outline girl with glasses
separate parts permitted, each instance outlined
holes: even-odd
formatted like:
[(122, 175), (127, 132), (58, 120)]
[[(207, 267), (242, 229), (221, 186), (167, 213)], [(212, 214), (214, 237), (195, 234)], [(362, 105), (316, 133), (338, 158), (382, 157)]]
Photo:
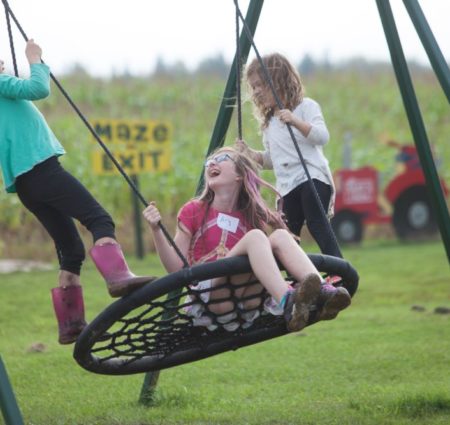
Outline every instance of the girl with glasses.
[[(258, 176), (256, 164), (245, 155), (230, 147), (218, 149), (206, 162), (204, 174), (205, 186), (200, 196), (189, 201), (179, 210), (178, 223), (174, 240), (183, 255), (187, 258), (190, 265), (207, 262), (226, 257), (247, 255), (258, 283), (249, 286), (237, 287), (233, 294), (241, 300), (238, 304), (239, 313), (249, 326), (260, 312), (254, 310), (261, 300), (250, 297), (261, 292), (263, 286), (271, 297), (265, 300), (264, 307), (270, 313), (284, 316), (289, 330), (298, 331), (304, 328), (308, 322), (311, 309), (320, 302), (323, 283), (321, 276), (308, 257), (288, 230), (279, 213), (268, 208), (260, 193), (260, 185), (276, 190)], [(188, 312), (197, 319), (199, 324), (209, 325), (204, 316), (205, 303), (216, 300), (221, 300), (208, 305), (209, 311), (223, 319), (225, 329), (234, 330), (238, 324), (232, 321), (237, 315), (233, 302), (227, 299), (231, 293), (227, 287), (199, 294), (204, 303), (193, 304)], [(164, 235), (159, 225), (162, 216), (153, 201), (142, 213), (150, 226), (156, 248), (165, 269), (170, 273), (181, 270), (183, 263)], [(224, 277), (198, 283), (196, 289), (203, 290), (220, 285), (224, 282)], [(284, 279), (275, 260), (278, 259), (298, 284), (294, 287)], [(248, 281), (254, 276), (232, 276), (231, 283), (236, 286)], [(324, 314), (329, 316), (337, 314), (336, 307), (330, 304)]]

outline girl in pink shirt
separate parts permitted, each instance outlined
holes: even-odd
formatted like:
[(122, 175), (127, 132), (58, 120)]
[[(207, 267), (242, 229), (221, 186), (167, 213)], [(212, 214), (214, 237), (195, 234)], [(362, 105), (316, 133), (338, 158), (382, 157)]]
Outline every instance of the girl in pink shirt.
[[(203, 193), (196, 199), (190, 201), (182, 207), (178, 216), (178, 224), (174, 240), (180, 251), (188, 260), (191, 265), (226, 257), (247, 255), (254, 273), (250, 275), (238, 275), (232, 277), (231, 284), (240, 285), (255, 276), (259, 283), (234, 289), (234, 294), (239, 299), (243, 299), (238, 308), (249, 311), (254, 308), (255, 299), (250, 299), (250, 295), (261, 293), (261, 284), (272, 297), (276, 304), (277, 310), (284, 314), (289, 331), (299, 331), (307, 325), (310, 311), (317, 302), (323, 281), (321, 276), (307, 255), (297, 243), (278, 213), (269, 209), (261, 196), (259, 189), (260, 185), (272, 187), (258, 177), (255, 163), (235, 149), (226, 147), (215, 152), (205, 163), (205, 187)], [(170, 273), (178, 271), (183, 267), (183, 263), (164, 235), (159, 225), (162, 216), (152, 201), (143, 213), (151, 228), (156, 248), (165, 269)], [(232, 313), (235, 307), (232, 301), (227, 299), (230, 291), (226, 287), (201, 293), (202, 298), (206, 295), (210, 301), (224, 300), (208, 304), (209, 311), (220, 317)], [(294, 289), (283, 277), (278, 267), (276, 259), (280, 261), (287, 271), (299, 283)], [(218, 278), (199, 283), (200, 290), (208, 286), (215, 287), (224, 283), (225, 278)], [(274, 230), (268, 235), (269, 228)]]

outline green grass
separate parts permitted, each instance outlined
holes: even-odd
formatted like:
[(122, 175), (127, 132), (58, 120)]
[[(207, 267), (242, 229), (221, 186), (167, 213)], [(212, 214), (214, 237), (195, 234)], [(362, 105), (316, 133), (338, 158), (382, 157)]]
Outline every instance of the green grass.
[[(366, 240), (362, 246), (345, 248), (344, 253), (361, 275), (361, 284), (351, 307), (332, 322), (318, 323), (298, 335), (290, 335), (165, 371), (161, 374), (154, 408), (145, 408), (137, 403), (144, 376), (105, 376), (91, 374), (80, 368), (72, 358), (72, 347), (58, 346), (49, 290), (56, 284), (56, 271), (0, 275), (0, 349), (27, 425), (262, 424), (450, 424), (450, 390), (447, 377), (450, 360), (450, 316), (433, 314), (434, 307), (450, 306), (449, 267), (441, 242), (402, 245), (395, 241)], [(225, 80), (209, 78), (191, 78), (168, 80), (141, 78), (98, 80), (87, 77), (71, 77), (61, 82), (88, 119), (109, 118), (171, 120), (174, 127), (172, 172), (140, 176), (140, 189), (145, 199), (157, 201), (167, 228), (172, 231), (177, 209), (194, 193), (225, 85)], [(382, 183), (386, 183), (395, 170), (394, 157), (396, 153), (379, 142), (386, 135), (403, 143), (411, 143), (412, 139), (394, 75), (383, 73), (364, 75), (337, 72), (316, 75), (305, 80), (309, 95), (321, 104), (331, 135), (331, 143), (324, 149), (334, 171), (342, 166), (342, 146), (347, 132), (352, 133), (353, 167), (371, 164), (379, 170)], [(89, 132), (54, 88), (55, 94), (38, 105), (69, 153), (63, 159), (65, 166), (84, 183), (112, 215), (117, 225), (119, 240), (128, 253), (133, 247), (133, 220), (130, 192), (122, 177), (101, 177), (93, 175), (89, 156), (92, 147)], [(15, 196), (0, 193), (0, 257), (7, 258), (54, 259), (54, 248), (48, 237)], [(441, 176), (450, 184), (450, 156), (448, 103), (436, 79), (426, 73), (413, 76), (428, 136), (440, 161)], [(87, 316), (91, 320), (111, 302), (99, 276), (89, 261), (83, 271)], [(260, 137), (247, 102), (243, 109), (243, 135), (253, 147), (260, 147)], [(150, 253), (144, 261), (130, 261), (137, 273), (162, 274), (158, 259)], [(234, 115), (226, 143), (233, 143), (236, 133), (236, 119)], [(45, 345), (43, 353), (30, 350), (37, 342)], [(411, 305), (425, 306), (425, 312), (411, 311)], [(264, 177), (273, 182), (273, 173), (265, 172)], [(83, 237), (90, 242), (90, 235), (83, 231)]]
[[(49, 291), (56, 281), (56, 272), (15, 273), (1, 276), (0, 351), (26, 423), (36, 425), (238, 424), (358, 424), (446, 424), (450, 422), (450, 388), (448, 384), (448, 369), (450, 362), (450, 315), (434, 314), (437, 306), (450, 306), (449, 267), (441, 241), (416, 244), (402, 244), (390, 241), (371, 241), (357, 247), (344, 248), (344, 255), (360, 273), (360, 287), (350, 308), (333, 321), (319, 323), (298, 334), (289, 335), (164, 371), (159, 378), (155, 407), (147, 408), (137, 403), (143, 380), (143, 375), (107, 376), (91, 374), (78, 366), (72, 358), (72, 348), (58, 345)], [(83, 271), (87, 316), (91, 319), (111, 302), (97, 273), (89, 262)], [(139, 273), (162, 274), (158, 260), (152, 255), (143, 261), (131, 260), (132, 268)], [(44, 352), (30, 352), (29, 348), (37, 341), (46, 345)], [(424, 306), (423, 312), (410, 309), (414, 305)], [(312, 253), (315, 247), (306, 247)]]

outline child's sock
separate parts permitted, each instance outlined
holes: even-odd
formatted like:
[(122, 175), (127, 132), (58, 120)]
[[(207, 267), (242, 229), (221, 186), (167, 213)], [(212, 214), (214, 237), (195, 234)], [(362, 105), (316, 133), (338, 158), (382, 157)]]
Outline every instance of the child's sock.
[(295, 290), (293, 288), (289, 288), (283, 296), (278, 305), (279, 305), (280, 308), (284, 309), (289, 295), (290, 294)]

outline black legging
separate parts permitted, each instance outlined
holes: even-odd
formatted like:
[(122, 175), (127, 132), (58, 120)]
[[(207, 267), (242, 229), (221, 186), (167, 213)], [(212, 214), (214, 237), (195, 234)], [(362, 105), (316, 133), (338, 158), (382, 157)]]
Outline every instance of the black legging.
[[(321, 212), (309, 182), (308, 181), (301, 184), (283, 197), (283, 211), (286, 217), (288, 226), (292, 233), (299, 236), (305, 220), (309, 231), (315, 240), (323, 254), (341, 257), (340, 253), (331, 231), (323, 221)], [(313, 182), (321, 202), (325, 211), (327, 211), (331, 195), (331, 186), (313, 178)]]
[(34, 214), (45, 228), (54, 241), (61, 271), (62, 269), (79, 275), (82, 263), (85, 258), (85, 249), (81, 238), (72, 218), (76, 219), (91, 232), (94, 242), (100, 238), (105, 237), (115, 238), (115, 226), (111, 217), (80, 182), (63, 168), (56, 157), (51, 158), (37, 165), (33, 169), (17, 178), (15, 183), (18, 196), (25, 207)]

